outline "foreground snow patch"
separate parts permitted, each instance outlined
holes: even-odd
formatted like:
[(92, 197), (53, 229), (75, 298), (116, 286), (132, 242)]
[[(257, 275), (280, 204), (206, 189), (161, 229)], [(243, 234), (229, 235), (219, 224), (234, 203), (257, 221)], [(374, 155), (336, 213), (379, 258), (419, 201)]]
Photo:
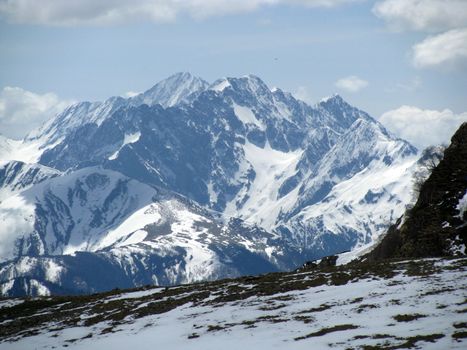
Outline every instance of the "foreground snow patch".
[[(330, 349), (363, 349), (371, 346), (379, 349), (400, 348), (445, 349), (465, 349), (467, 270), (467, 259), (448, 260), (429, 259), (425, 260), (360, 266), (321, 271), (315, 270), (284, 274), (276, 274), (165, 289), (155, 288), (139, 291), (120, 293), (109, 297), (97, 296), (73, 304), (60, 302), (47, 309), (38, 309), (37, 315), (30, 315), (21, 335), (4, 336), (11, 328), (6, 327), (0, 338), (0, 349), (48, 349), (65, 346), (74, 349), (154, 349), (155, 343), (159, 348), (184, 349), (263, 349)], [(39, 317), (48, 311), (48, 320), (41, 319), (35, 327), (31, 325), (35, 317)], [(19, 303), (2, 304), (6, 308)], [(7, 320), (2, 323), (7, 326), (13, 320)], [(69, 324), (63, 320), (70, 316)], [(270, 294), (271, 288), (278, 291)]]

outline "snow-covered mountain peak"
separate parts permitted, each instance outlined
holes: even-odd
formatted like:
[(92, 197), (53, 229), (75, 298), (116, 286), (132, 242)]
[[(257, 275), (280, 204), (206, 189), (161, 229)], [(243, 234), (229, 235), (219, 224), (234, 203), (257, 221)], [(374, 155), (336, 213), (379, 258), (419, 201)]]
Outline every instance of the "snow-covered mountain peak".
[(321, 99), (319, 103), (317, 104), (316, 104), (315, 108), (318, 108), (328, 110), (332, 110), (339, 109), (343, 110), (348, 109), (355, 109), (355, 108), (342, 98), (339, 94), (336, 93), (328, 97)]
[(99, 126), (115, 112), (122, 107), (131, 106), (138, 106), (143, 104), (152, 105), (161, 104), (164, 108), (173, 106), (177, 104), (189, 101), (189, 96), (198, 92), (204, 91), (209, 85), (206, 81), (191, 74), (186, 72), (181, 72), (173, 75), (166, 79), (161, 81), (148, 90), (136, 96), (126, 99), (119, 96), (114, 96), (109, 98), (103, 102), (92, 102), (86, 101), (76, 103), (68, 107), (62, 112), (50, 119), (39, 128), (34, 130), (27, 135), (25, 139), (29, 141), (42, 139), (42, 142), (50, 144), (56, 142), (64, 135), (84, 125), (93, 123)]
[(204, 91), (210, 85), (206, 81), (187, 72), (179, 72), (159, 82), (148, 90), (132, 98), (131, 99), (133, 105), (147, 104), (150, 105), (160, 104), (164, 107), (171, 107), (182, 102), (188, 102), (190, 95), (195, 93)]
[(103, 102), (92, 102), (86, 101), (76, 103), (68, 107), (62, 112), (50, 119), (39, 128), (32, 131), (25, 137), (25, 141), (30, 141), (39, 140), (44, 143), (50, 144), (58, 142), (63, 136), (84, 125), (92, 123), (99, 125), (117, 110), (126, 104), (127, 100), (119, 96), (115, 96), (109, 98)]
[(334, 101), (337, 102), (345, 102), (343, 98), (337, 93), (333, 93), (332, 95), (324, 97), (317, 103), (320, 104)]
[(369, 119), (374, 122), (376, 121), (366, 113), (351, 105), (346, 101), (338, 94), (335, 94), (327, 98), (323, 99), (313, 107), (322, 113), (323, 113), (329, 116), (335, 123), (341, 127), (347, 128), (351, 126), (358, 118)]
[(240, 77), (225, 77), (217, 80), (209, 86), (209, 90), (215, 91), (219, 93), (225, 93), (225, 91), (229, 91), (229, 95), (233, 94), (242, 96), (246, 97), (247, 95), (252, 96), (258, 98), (262, 96), (271, 96), (271, 91), (267, 85), (258, 77), (254, 75), (250, 74)]
[(278, 88), (270, 89), (265, 82), (258, 77), (250, 74), (238, 78), (234, 77), (223, 78), (216, 81), (209, 87), (209, 91), (214, 91), (220, 98), (232, 105), (235, 110), (235, 106), (243, 106), (248, 108), (256, 113), (256, 119), (262, 123), (263, 127), (259, 127), (264, 131), (266, 125), (277, 127), (281, 128), (280, 124), (286, 120), (291, 123), (295, 118), (298, 123), (304, 122), (306, 118), (305, 114), (312, 114), (305, 111), (305, 109), (311, 109), (311, 107), (302, 102), (295, 99), (290, 93), (282, 91)]
[(211, 90), (217, 92), (221, 92), (225, 90), (226, 88), (231, 87), (231, 85), (229, 79), (230, 78), (225, 77), (217, 80), (208, 87), (208, 90)]
[(246, 90), (252, 93), (261, 94), (270, 93), (269, 87), (258, 77), (254, 75), (250, 74), (239, 78), (232, 78), (230, 82), (233, 82), (234, 88), (239, 89)]
[(353, 149), (354, 148), (362, 152), (362, 150), (372, 150), (374, 154), (385, 155), (390, 155), (394, 158), (407, 156), (416, 154), (416, 149), (406, 142), (396, 138), (392, 135), (378, 122), (369, 118), (362, 118), (360, 117), (353, 123), (346, 134), (348, 148), (351, 143)]
[(285, 91), (277, 87), (273, 87), (270, 91), (276, 98), (281, 99), (293, 100), (297, 102), (298, 103), (306, 103), (302, 101), (295, 98), (293, 94), (287, 91)]

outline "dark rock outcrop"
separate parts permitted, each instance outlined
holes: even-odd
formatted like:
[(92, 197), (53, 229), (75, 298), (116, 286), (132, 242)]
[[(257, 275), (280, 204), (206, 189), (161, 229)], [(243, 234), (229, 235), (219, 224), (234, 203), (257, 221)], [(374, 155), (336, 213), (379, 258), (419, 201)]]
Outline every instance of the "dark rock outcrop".
[(434, 169), (426, 181), (420, 186), (418, 199), (415, 205), (394, 225), (390, 229), (379, 245), (365, 257), (372, 261), (390, 258), (408, 258), (465, 255), (465, 247), (467, 243), (467, 213), (462, 203), (466, 201), (467, 181), (467, 123), (463, 123), (451, 139), (451, 145), (445, 150), (444, 157)]

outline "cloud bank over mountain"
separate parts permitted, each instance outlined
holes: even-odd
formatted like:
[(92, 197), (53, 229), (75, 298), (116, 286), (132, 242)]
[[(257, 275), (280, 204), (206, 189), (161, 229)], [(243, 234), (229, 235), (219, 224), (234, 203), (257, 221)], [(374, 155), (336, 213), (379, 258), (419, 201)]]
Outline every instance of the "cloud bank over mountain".
[(117, 1), (107, 0), (99, 1), (85, 0), (77, 2), (47, 0), (39, 2), (32, 0), (4, 1), (0, 1), (0, 13), (13, 22), (58, 26), (103, 25), (111, 25), (144, 20), (156, 22), (171, 22), (186, 15), (198, 20), (210, 17), (247, 13), (266, 7), (284, 5), (315, 7), (331, 7), (354, 2), (360, 0), (295, 0), (291, 1), (279, 0), (238, 0), (234, 1), (226, 0), (188, 0), (184, 1), (170, 0), (121, 0)]
[(467, 112), (457, 114), (449, 109), (445, 109), (441, 111), (424, 109), (412, 106), (401, 106), (400, 108), (386, 112), (379, 119), (387, 128), (399, 136), (411, 142), (420, 149), (424, 148), (431, 145), (448, 144), (451, 136), (454, 132), (462, 123), (467, 121)]
[(368, 86), (369, 82), (356, 76), (349, 76), (338, 80), (335, 84), (336, 87), (342, 90), (353, 93), (357, 92), (363, 89)]
[(26, 133), (42, 124), (45, 120), (49, 119), (64, 109), (68, 105), (73, 101), (62, 101), (56, 94), (51, 92), (42, 94), (35, 93), (18, 87), (4, 87), (0, 92), (0, 127), (1, 133), (10, 138), (18, 139), (24, 137)]

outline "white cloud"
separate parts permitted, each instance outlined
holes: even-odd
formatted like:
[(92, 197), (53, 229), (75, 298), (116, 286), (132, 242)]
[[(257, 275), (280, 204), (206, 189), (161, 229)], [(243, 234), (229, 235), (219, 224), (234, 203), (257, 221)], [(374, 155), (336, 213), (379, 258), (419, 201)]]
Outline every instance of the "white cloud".
[(61, 101), (54, 93), (36, 94), (18, 87), (5, 87), (0, 92), (0, 129), (2, 134), (11, 138), (22, 138), (28, 132), (42, 124), (47, 119), (62, 111), (72, 101)]
[(0, 213), (0, 240), (3, 244), (0, 244), (0, 263), (13, 258), (16, 252), (15, 245), (17, 239), (29, 232), (33, 232), (33, 228), (34, 220), (29, 219), (34, 217), (35, 206), (30, 203), (21, 196), (11, 196), (2, 202), (2, 207)]
[(136, 96), (140, 94), (140, 92), (129, 91), (125, 93), (122, 96), (122, 97), (127, 98), (135, 97)]
[(118, 23), (128, 20), (135, 21), (138, 19), (149, 19), (160, 22), (173, 20), (176, 15), (174, 6), (170, 6), (167, 1), (161, 1), (137, 0), (133, 1), (117, 0), (101, 0), (97, 1), (91, 0), (70, 1), (66, 0), (18, 0), (12, 1), (6, 0), (0, 1), (0, 12), (11, 21), (22, 23), (65, 26), (84, 25), (102, 25)]
[(333, 7), (341, 5), (346, 4), (365, 1), (366, 0), (279, 0), (278, 3), (291, 4), (302, 5), (310, 7)]
[(464, 26), (467, 22), (467, 0), (383, 0), (375, 4), (373, 8), (373, 13), (387, 23), (389, 27), (395, 30), (412, 30), (432, 32), (447, 30)]
[(179, 15), (188, 15), (193, 18), (200, 19), (209, 17), (245, 13), (255, 11), (261, 7), (281, 5), (295, 5), (311, 7), (330, 7), (362, 0), (234, 0), (111, 0), (82, 0), (78, 1), (60, 0), (14, 0), (0, 0), (0, 13), (15, 22), (23, 23), (66, 26), (83, 25), (105, 25), (146, 20), (157, 22), (167, 22), (174, 21)]
[(367, 81), (360, 78), (356, 76), (348, 76), (350, 77), (343, 78), (338, 80), (335, 84), (336, 87), (343, 90), (354, 93), (359, 91), (364, 88), (369, 84)]
[(312, 94), (310, 90), (305, 86), (299, 86), (293, 93), (293, 95), (295, 98), (305, 102), (309, 104), (313, 104)]
[(420, 149), (424, 148), (431, 145), (438, 145), (444, 143), (449, 144), (450, 139), (462, 122), (467, 122), (467, 112), (456, 114), (448, 109), (442, 111), (432, 110), (424, 110), (417, 107), (409, 106), (401, 106), (400, 108), (386, 112), (379, 119), (387, 128), (400, 137), (407, 140)]
[(432, 36), (413, 46), (413, 62), (416, 67), (422, 68), (440, 65), (450, 64), (454, 64), (461, 61), (467, 60), (467, 28), (462, 29), (454, 29), (438, 35)]
[(467, 0), (382, 0), (375, 4), (372, 11), (378, 17), (384, 20), (390, 28), (401, 31), (410, 30), (438, 33), (443, 32), (434, 36), (429, 37), (413, 46), (413, 62), (416, 67), (421, 68), (426, 68), (440, 65), (453, 64), (467, 59), (467, 17)]

